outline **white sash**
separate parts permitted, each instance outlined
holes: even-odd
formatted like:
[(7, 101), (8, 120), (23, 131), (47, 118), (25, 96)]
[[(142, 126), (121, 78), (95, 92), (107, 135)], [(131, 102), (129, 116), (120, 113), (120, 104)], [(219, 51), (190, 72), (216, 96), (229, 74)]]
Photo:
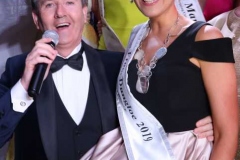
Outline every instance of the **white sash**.
[(117, 109), (121, 128), (127, 153), (130, 160), (173, 160), (175, 159), (170, 145), (167, 138), (166, 134), (162, 126), (154, 116), (143, 106), (136, 100), (130, 92), (129, 87), (127, 83), (127, 70), (128, 66), (131, 61), (136, 50), (136, 47), (140, 42), (146, 30), (147, 22), (145, 24), (139, 27), (138, 27), (135, 39), (132, 32), (132, 36), (133, 35), (130, 39), (130, 45), (132, 39), (134, 46), (130, 49), (126, 49), (125, 57), (123, 61), (121, 70), (118, 78), (117, 87), (117, 94), (116, 92), (117, 100)]
[(198, 0), (175, 0), (175, 5), (179, 13), (185, 16), (186, 17), (191, 19), (195, 21), (206, 21), (202, 12), (202, 10), (199, 4)]

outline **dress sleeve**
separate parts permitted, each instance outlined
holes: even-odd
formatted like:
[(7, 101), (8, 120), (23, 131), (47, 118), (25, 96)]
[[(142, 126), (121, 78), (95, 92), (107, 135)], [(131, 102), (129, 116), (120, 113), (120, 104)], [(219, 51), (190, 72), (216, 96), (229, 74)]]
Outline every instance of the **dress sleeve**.
[(191, 45), (192, 56), (199, 59), (206, 61), (213, 62), (226, 62), (233, 63), (235, 62), (234, 59), (232, 45), (232, 40), (229, 38), (221, 38), (217, 39), (213, 39), (209, 40), (199, 41), (194, 42), (192, 46)]

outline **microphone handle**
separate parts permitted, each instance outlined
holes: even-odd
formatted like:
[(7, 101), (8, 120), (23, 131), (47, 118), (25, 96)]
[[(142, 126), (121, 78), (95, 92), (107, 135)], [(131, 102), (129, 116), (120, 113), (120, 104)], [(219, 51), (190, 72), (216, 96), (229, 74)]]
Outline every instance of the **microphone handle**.
[(41, 64), (37, 64), (31, 80), (28, 88), (28, 95), (31, 97), (35, 97), (35, 96), (40, 94), (41, 89), (45, 73), (47, 68), (47, 64), (45, 63), (39, 63)]
[[(45, 63), (40, 63), (36, 65), (36, 68), (31, 79), (28, 89), (28, 94), (30, 97), (34, 97), (40, 94), (41, 89), (45, 73), (48, 65)], [(55, 43), (53, 41), (46, 43), (49, 44), (54, 50), (55, 48)]]

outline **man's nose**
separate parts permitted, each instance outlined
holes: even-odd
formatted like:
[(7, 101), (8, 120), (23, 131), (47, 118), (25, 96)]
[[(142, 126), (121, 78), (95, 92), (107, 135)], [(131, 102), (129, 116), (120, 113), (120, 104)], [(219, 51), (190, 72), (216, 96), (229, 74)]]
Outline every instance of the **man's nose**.
[(63, 4), (58, 4), (56, 8), (55, 17), (56, 18), (60, 18), (66, 16), (66, 10)]

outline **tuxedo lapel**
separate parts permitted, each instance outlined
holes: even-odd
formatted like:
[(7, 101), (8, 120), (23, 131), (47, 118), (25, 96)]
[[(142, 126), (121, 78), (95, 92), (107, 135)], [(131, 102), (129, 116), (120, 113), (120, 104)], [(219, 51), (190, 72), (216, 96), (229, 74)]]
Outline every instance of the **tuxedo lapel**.
[(116, 108), (114, 96), (115, 96), (115, 93), (111, 93), (107, 79), (105, 70), (101, 57), (100, 53), (95, 50), (87, 45), (82, 41), (86, 56), (88, 65), (93, 82), (94, 88), (96, 93), (98, 104), (99, 105), (101, 118), (103, 131), (105, 133), (115, 128), (116, 128), (117, 124), (118, 124), (117, 119)]
[(41, 92), (36, 98), (35, 100), (36, 102), (36, 106), (39, 124), (40, 132), (43, 145), (46, 155), (49, 160), (57, 160), (57, 148), (56, 129), (56, 118), (55, 101), (54, 88), (54, 84), (51, 73), (50, 72), (46, 79), (43, 83), (42, 87)]

